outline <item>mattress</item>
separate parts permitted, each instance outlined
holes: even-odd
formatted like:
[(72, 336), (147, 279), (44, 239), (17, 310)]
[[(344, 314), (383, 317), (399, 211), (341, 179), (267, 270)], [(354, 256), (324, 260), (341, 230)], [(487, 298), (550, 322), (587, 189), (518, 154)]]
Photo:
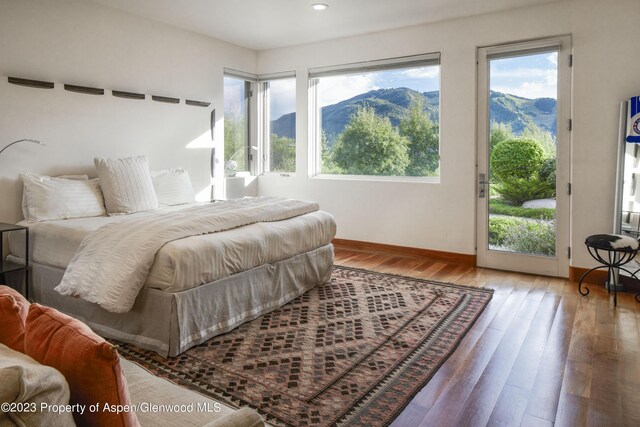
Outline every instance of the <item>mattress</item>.
[[(183, 291), (207, 283), (268, 263), (272, 263), (287, 259), (297, 254), (307, 252), (330, 243), (335, 233), (335, 222), (331, 214), (323, 211), (316, 211), (285, 220), (253, 224), (221, 232), (184, 238), (167, 243), (158, 251), (144, 287), (171, 292)], [(173, 211), (192, 206), (184, 205), (124, 216), (82, 218), (34, 223), (23, 222), (19, 224), (30, 226), (30, 258), (33, 262), (60, 268), (66, 268), (86, 234), (106, 224), (161, 212)], [(10, 252), (21, 259), (25, 256), (24, 238), (15, 234), (9, 236)]]

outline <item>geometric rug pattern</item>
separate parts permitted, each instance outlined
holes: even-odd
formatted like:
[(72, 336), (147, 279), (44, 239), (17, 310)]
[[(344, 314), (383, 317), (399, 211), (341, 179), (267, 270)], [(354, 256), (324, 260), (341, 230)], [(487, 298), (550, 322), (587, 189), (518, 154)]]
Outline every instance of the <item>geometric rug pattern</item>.
[(244, 324), (231, 332), (218, 336), (175, 357), (165, 358), (132, 345), (119, 343), (119, 351), (125, 357), (142, 365), (156, 375), (235, 406), (250, 406), (257, 409), (270, 424), (301, 426), (387, 426), (421, 389), (452, 353), (491, 299), (493, 290), (469, 287), (335, 266), (330, 283), (318, 286), (280, 308)]

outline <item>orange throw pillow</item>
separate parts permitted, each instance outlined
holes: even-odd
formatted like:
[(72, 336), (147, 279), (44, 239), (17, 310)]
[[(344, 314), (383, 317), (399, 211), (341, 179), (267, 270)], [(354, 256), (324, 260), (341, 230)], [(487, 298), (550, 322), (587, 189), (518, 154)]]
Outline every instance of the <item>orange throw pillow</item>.
[[(115, 412), (116, 405), (131, 405), (126, 382), (121, 369), (119, 357), (115, 347), (96, 334), (83, 323), (54, 309), (31, 303), (26, 323), (25, 353), (40, 363), (54, 367), (62, 373), (68, 382), (70, 390), (70, 404), (85, 405), (84, 414), (74, 411), (73, 415), (77, 426), (140, 426), (134, 412)], [(114, 411), (104, 411), (105, 404), (114, 406)], [(91, 411), (89, 406), (99, 404), (99, 410)]]
[(14, 350), (19, 352), (24, 353), (24, 346), (25, 324), (30, 304), (20, 293), (13, 289), (4, 285), (0, 285), (0, 343), (5, 345)]

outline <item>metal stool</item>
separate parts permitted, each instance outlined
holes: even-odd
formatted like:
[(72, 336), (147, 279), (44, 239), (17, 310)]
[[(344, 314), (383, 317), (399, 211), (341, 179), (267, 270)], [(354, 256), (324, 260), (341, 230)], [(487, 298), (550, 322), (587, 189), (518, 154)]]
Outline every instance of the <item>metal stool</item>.
[[(602, 268), (607, 268), (609, 280), (607, 287), (609, 294), (612, 286), (614, 289), (614, 305), (617, 305), (617, 283), (613, 283), (614, 273), (614, 269), (619, 269), (628, 273), (633, 277), (638, 279), (636, 275), (622, 266), (633, 260), (640, 248), (638, 240), (628, 236), (612, 234), (598, 234), (586, 237), (585, 244), (590, 254), (594, 259), (602, 264), (589, 270), (583, 274), (579, 282), (578, 290), (580, 294), (584, 296), (589, 294), (589, 288), (585, 285), (586, 292), (582, 292), (582, 283), (586, 276), (593, 271)], [(601, 252), (607, 252), (606, 259)], [(637, 301), (640, 294), (636, 295)]]

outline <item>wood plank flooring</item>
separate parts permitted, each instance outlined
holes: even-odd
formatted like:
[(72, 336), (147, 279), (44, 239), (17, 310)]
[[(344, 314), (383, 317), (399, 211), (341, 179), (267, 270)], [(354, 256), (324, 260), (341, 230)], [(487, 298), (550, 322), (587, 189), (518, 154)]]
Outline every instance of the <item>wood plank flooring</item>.
[(383, 272), (494, 289), (494, 297), (459, 347), (393, 423), (394, 427), (421, 426), (640, 426), (640, 305), (630, 293), (618, 293), (618, 307), (613, 306), (613, 300), (601, 286), (589, 285), (591, 292), (586, 298), (577, 294), (577, 283), (562, 279), (470, 267), (378, 252), (356, 251), (336, 246), (336, 264)]

